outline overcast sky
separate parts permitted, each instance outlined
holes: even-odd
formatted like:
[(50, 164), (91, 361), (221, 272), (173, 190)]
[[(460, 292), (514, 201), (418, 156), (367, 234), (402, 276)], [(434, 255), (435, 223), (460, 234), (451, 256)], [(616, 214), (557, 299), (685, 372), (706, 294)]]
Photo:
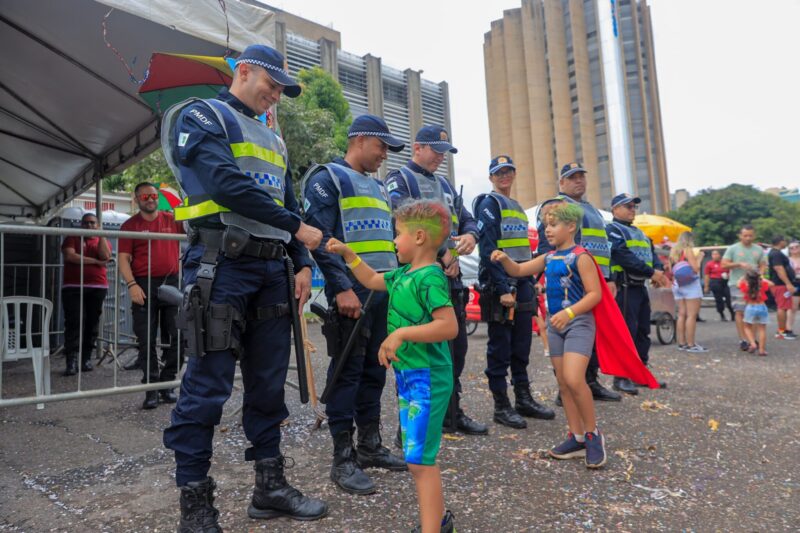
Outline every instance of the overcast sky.
[[(764, 188), (774, 186), (797, 187), (800, 183), (800, 168), (797, 159), (800, 122), (800, 71), (797, 54), (800, 49), (800, 0), (649, 0), (653, 16), (657, 71), (659, 84), (670, 190), (721, 187), (734, 182), (751, 184)], [(483, 34), (489, 30), (491, 21), (502, 17), (502, 10), (521, 6), (521, 0), (495, 0), (475, 3), (456, 0), (406, 0), (402, 2), (355, 0), (272, 0), (270, 4), (341, 31), (342, 49), (361, 55), (369, 53), (382, 58), (384, 64), (397, 68), (423, 69), (423, 77), (436, 82), (444, 80), (449, 83), (453, 141), (460, 151), (455, 157), (456, 182), (463, 183), (468, 197), (485, 189), (490, 152), (483, 57)]]

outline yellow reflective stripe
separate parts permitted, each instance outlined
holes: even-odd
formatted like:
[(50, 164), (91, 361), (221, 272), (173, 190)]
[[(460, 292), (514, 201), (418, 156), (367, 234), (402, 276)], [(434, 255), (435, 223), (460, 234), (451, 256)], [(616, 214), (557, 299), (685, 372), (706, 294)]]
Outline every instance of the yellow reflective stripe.
[[(223, 207), (212, 200), (208, 200), (192, 205), (188, 205), (189, 198), (186, 198), (183, 205), (177, 206), (174, 209), (175, 220), (179, 221), (197, 218), (225, 212), (230, 212), (230, 209)], [(284, 206), (284, 202), (273, 198), (273, 202), (282, 207)]]
[(530, 247), (530, 241), (526, 238), (518, 238), (516, 239), (502, 239), (497, 241), (497, 247), (499, 248)]
[(590, 236), (607, 238), (606, 232), (604, 229), (586, 228), (581, 228), (581, 236)]
[(515, 210), (503, 209), (501, 212), (501, 218), (517, 218), (522, 220), (528, 223), (528, 218), (524, 212), (520, 212)]
[(615, 265), (611, 266), (611, 272), (622, 272), (623, 270), (624, 269), (620, 266), (618, 265)]
[(356, 197), (350, 197), (340, 198), (340, 204), (342, 209), (367, 208), (376, 208), (387, 212), (391, 212), (390, 208), (384, 200), (371, 197), (361, 196)]
[[(194, 205), (186, 205), (176, 206), (174, 209), (174, 214), (176, 221), (192, 219), (230, 211), (230, 210), (216, 203), (212, 200), (208, 200)], [(188, 199), (183, 201), (185, 205)]]
[(648, 248), (651, 246), (650, 245), (649, 241), (639, 240), (627, 240), (625, 244), (629, 247), (639, 247)]
[(253, 143), (241, 142), (243, 143), (233, 143), (229, 145), (235, 158), (244, 157), (251, 157), (268, 162), (281, 168), (286, 171), (286, 163), (282, 155), (266, 148), (259, 146)]
[(459, 219), (458, 218), (455, 214), (452, 214), (451, 217), (452, 222), (457, 225), (459, 223)]
[(593, 256), (597, 264), (602, 266), (606, 266), (610, 265), (610, 259), (606, 257), (594, 256)]
[(394, 254), (395, 248), (393, 241), (378, 240), (370, 241), (351, 242), (346, 244), (356, 253), (390, 252)]

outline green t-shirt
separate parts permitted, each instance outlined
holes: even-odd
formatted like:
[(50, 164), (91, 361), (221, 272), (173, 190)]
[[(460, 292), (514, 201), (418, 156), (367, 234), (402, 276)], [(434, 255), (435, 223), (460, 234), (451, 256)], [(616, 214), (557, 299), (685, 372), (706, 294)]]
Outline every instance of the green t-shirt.
[[(388, 334), (400, 328), (430, 323), (433, 319), (432, 314), (437, 308), (452, 306), (448, 281), (443, 271), (436, 265), (429, 265), (410, 272), (411, 265), (406, 265), (385, 273), (384, 277), (389, 295), (387, 326)], [(447, 341), (433, 343), (403, 343), (396, 354), (400, 360), (393, 365), (399, 370), (451, 366), (452, 362)]]
[[(762, 248), (758, 244), (753, 244), (747, 247), (740, 243), (736, 243), (727, 248), (723, 258), (738, 263), (743, 262), (749, 264), (755, 269), (759, 269), (759, 266), (766, 263), (766, 257)], [(745, 275), (746, 271), (741, 268), (731, 268), (729, 275), (728, 283), (730, 287), (738, 287), (739, 280)]]

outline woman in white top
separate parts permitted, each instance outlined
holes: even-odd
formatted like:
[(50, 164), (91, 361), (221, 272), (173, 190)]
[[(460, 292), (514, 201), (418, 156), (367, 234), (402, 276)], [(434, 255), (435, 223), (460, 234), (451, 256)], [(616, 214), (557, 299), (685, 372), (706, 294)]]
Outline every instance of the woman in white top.
[(708, 350), (695, 342), (696, 322), (700, 307), (703, 292), (699, 274), (704, 253), (695, 254), (693, 237), (691, 232), (685, 232), (680, 235), (676, 244), (670, 252), (670, 261), (674, 278), (673, 285), (673, 293), (678, 304), (678, 316), (676, 324), (676, 332), (680, 350), (695, 353), (707, 352)]

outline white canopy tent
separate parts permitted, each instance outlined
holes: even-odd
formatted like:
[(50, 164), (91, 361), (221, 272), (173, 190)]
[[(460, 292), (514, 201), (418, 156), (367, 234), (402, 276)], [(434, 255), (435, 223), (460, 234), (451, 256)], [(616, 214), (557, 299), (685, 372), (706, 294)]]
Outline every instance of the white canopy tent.
[(100, 178), (120, 172), (158, 147), (159, 119), (137, 94), (138, 85), (112, 47), (124, 58), (139, 81), (143, 80), (150, 56), (156, 51), (223, 56), (229, 32), (229, 49), (239, 52), (250, 43), (273, 43), (276, 25), (272, 11), (236, 0), (50, 0), (3, 0), (0, 12), (0, 196), (0, 217), (40, 219), (88, 188)]

